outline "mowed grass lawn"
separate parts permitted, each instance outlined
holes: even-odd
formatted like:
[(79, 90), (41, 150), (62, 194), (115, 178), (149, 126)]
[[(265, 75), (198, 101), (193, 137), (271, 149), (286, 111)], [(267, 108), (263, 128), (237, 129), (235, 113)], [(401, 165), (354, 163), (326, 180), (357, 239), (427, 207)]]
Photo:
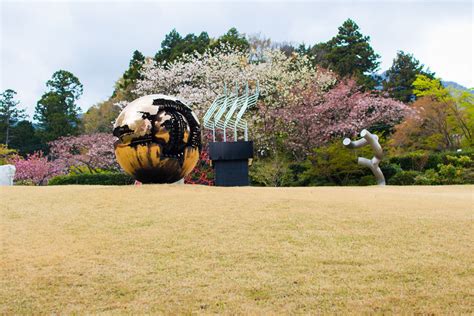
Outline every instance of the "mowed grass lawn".
[(0, 187), (0, 194), (0, 273), (0, 314), (39, 313), (194, 313), (343, 313), (387, 312), (400, 313), (474, 313), (474, 186), (405, 187), (225, 188), (181, 185), (146, 185), (139, 187), (73, 186), (39, 187)]

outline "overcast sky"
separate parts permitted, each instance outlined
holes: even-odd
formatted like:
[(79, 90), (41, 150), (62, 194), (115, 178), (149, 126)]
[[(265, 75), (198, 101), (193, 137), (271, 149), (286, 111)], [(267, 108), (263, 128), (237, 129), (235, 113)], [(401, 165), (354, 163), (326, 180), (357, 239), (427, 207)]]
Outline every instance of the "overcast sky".
[(0, 0), (1, 22), (0, 53), (0, 91), (10, 88), (18, 92), (18, 98), (31, 116), (37, 101), (45, 91), (45, 83), (57, 69), (65, 69), (75, 74), (84, 85), (84, 94), (79, 103), (83, 110), (111, 95), (115, 81), (125, 72), (134, 49), (138, 49), (147, 56), (152, 56), (159, 50), (161, 42), (169, 31), (175, 27), (182, 35), (207, 31), (211, 37), (218, 37), (234, 25), (241, 33), (252, 34), (259, 33), (275, 41), (312, 44), (328, 40), (337, 33), (337, 28), (348, 18), (352, 18), (360, 26), (362, 33), (371, 37), (371, 45), (381, 57), (381, 71), (389, 68), (398, 49), (409, 52), (445, 80), (455, 81), (467, 87), (474, 87), (473, 70), (473, 6), (471, 1), (311, 1), (298, 2), (282, 1), (211, 2), (89, 1), (41, 2)]

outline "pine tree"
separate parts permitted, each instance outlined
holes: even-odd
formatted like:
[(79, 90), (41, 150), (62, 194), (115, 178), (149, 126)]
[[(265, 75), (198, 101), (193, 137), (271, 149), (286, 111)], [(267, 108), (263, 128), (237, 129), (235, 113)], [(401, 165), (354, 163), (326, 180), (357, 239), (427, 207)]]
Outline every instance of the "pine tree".
[(412, 85), (416, 78), (416, 76), (422, 74), (434, 80), (434, 73), (432, 73), (428, 70), (424, 71), (424, 65), (422, 64), (410, 54), (400, 51), (399, 51), (390, 68), (386, 73), (387, 80), (383, 82), (383, 89), (393, 98), (406, 103), (409, 102), (414, 101), (416, 98), (413, 92)]
[(191, 33), (187, 35), (183, 38), (174, 28), (170, 33), (166, 35), (165, 40), (162, 41), (161, 45), (161, 49), (155, 56), (156, 62), (162, 62), (169, 63), (174, 61), (180, 58), (185, 54), (191, 54), (195, 52), (202, 53), (209, 47), (210, 43), (210, 39), (208, 33), (202, 31), (199, 36), (194, 35), (196, 34)]
[(11, 131), (15, 124), (22, 119), (26, 117), (25, 110), (18, 108), (19, 101), (14, 100), (16, 93), (13, 89), (8, 89), (0, 94), (0, 132), (2, 137), (0, 141), (4, 141), (5, 145), (9, 144), (11, 137)]
[(34, 116), (34, 119), (38, 121), (40, 135), (43, 142), (48, 142), (62, 136), (79, 134), (79, 120), (78, 116), (79, 108), (76, 103), (83, 92), (83, 87), (78, 78), (68, 71), (60, 70), (53, 74), (52, 79), (48, 81), (46, 85), (48, 89), (37, 103)]
[(211, 48), (218, 48), (223, 44), (225, 44), (233, 48), (241, 51), (245, 51), (249, 49), (250, 45), (244, 34), (239, 33), (237, 29), (233, 26), (228, 32), (217, 39), (211, 46)]
[(17, 150), (23, 156), (31, 154), (35, 151), (41, 150), (45, 151), (47, 149), (47, 145), (41, 142), (41, 140), (38, 136), (34, 126), (30, 121), (26, 120), (22, 120), (15, 124), (11, 132), (11, 140), (9, 144), (9, 147)]
[(113, 99), (122, 100), (126, 100), (131, 101), (137, 97), (133, 92), (135, 85), (137, 81), (143, 79), (141, 72), (143, 66), (145, 62), (145, 57), (139, 50), (135, 50), (129, 64), (129, 68), (125, 72), (121, 78), (117, 81), (112, 97)]
[(362, 34), (359, 30), (359, 26), (352, 20), (348, 19), (338, 29), (338, 34), (329, 41), (325, 43), (320, 43), (314, 46), (311, 51), (316, 63), (325, 68), (329, 68), (342, 77), (350, 76), (356, 78), (358, 83), (363, 85), (368, 88), (374, 88), (375, 82), (370, 74), (377, 70), (380, 63), (378, 60), (380, 56), (376, 54), (370, 44), (370, 37)]

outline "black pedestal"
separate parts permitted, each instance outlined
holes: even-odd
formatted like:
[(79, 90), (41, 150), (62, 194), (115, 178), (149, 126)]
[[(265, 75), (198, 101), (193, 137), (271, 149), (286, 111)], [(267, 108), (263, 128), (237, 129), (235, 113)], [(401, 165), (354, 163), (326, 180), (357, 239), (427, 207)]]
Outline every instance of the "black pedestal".
[(237, 142), (213, 142), (209, 143), (209, 156), (215, 171), (215, 182), (216, 186), (248, 186), (249, 182), (248, 169), (249, 159), (253, 157), (253, 141), (239, 141)]

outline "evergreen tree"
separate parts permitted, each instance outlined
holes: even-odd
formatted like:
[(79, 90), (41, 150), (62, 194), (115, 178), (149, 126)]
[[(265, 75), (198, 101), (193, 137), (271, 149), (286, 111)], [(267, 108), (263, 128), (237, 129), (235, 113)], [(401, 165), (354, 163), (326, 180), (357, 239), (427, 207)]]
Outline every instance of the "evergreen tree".
[(69, 135), (76, 135), (79, 131), (79, 121), (78, 114), (79, 108), (76, 103), (83, 91), (83, 87), (78, 78), (68, 71), (60, 70), (53, 74), (52, 79), (47, 81), (46, 85), (48, 89), (37, 103), (35, 111), (34, 119), (38, 121), (38, 125), (41, 138), (43, 142), (48, 142), (56, 139), (59, 137)]
[(387, 80), (383, 82), (383, 89), (393, 98), (406, 103), (416, 100), (415, 99), (412, 85), (418, 75), (424, 75), (434, 80), (434, 73), (432, 73), (428, 70), (424, 71), (424, 65), (422, 64), (410, 54), (400, 51), (399, 51), (390, 68), (386, 73)]
[(119, 96), (124, 100), (131, 101), (137, 96), (132, 92), (134, 88), (137, 81), (143, 79), (143, 78), (140, 72), (145, 62), (145, 57), (139, 50), (135, 50), (129, 64), (129, 67), (118, 81), (111, 98), (116, 98)]
[(232, 27), (227, 33), (218, 38), (215, 42), (211, 44), (211, 48), (219, 48), (222, 44), (226, 44), (233, 48), (238, 50), (245, 51), (249, 49), (250, 48), (250, 44), (246, 38), (244, 34), (240, 34), (236, 28)]
[(11, 131), (15, 124), (22, 119), (26, 117), (25, 110), (18, 108), (19, 101), (14, 100), (16, 93), (13, 89), (8, 89), (0, 94), (0, 131), (1, 137), (0, 142), (4, 142), (8, 147), (11, 137)]
[(136, 50), (135, 50), (133, 54), (132, 58), (129, 64), (129, 68), (123, 75), (124, 79), (129, 81), (134, 82), (139, 79), (143, 79), (140, 73), (140, 71), (145, 61), (145, 57), (140, 51)]
[(210, 41), (209, 36), (207, 32), (201, 32), (199, 36), (197, 36), (191, 33), (186, 36), (178, 47), (176, 54), (178, 58), (184, 54), (191, 54), (195, 52), (202, 53), (209, 47)]
[(169, 62), (173, 54), (173, 50), (180, 42), (181, 44), (182, 39), (181, 35), (175, 30), (177, 29), (173, 29), (170, 33), (166, 35), (164, 40), (161, 43), (161, 49), (155, 56), (155, 60), (158, 62)]
[(369, 75), (378, 69), (380, 62), (377, 60), (381, 57), (374, 52), (373, 48), (369, 45), (370, 37), (363, 35), (359, 30), (359, 26), (353, 20), (348, 19), (339, 28), (338, 34), (326, 43), (322, 43), (315, 45), (312, 49), (312, 53), (315, 58), (315, 62), (325, 68), (328, 68), (334, 71), (342, 77), (350, 76), (356, 78), (358, 83), (368, 88), (374, 88), (376, 81)]
[(201, 32), (199, 36), (194, 35), (196, 34), (191, 33), (187, 35), (183, 38), (174, 28), (170, 33), (166, 35), (165, 39), (161, 42), (161, 49), (155, 56), (155, 60), (158, 62), (172, 62), (179, 58), (185, 54), (191, 54), (195, 52), (203, 53), (209, 46), (210, 42), (210, 38), (206, 32)]
[(310, 46), (306, 47), (307, 46), (303, 43), (301, 43), (294, 51), (300, 55), (310, 55), (311, 48)]
[(10, 147), (16, 149), (23, 156), (31, 154), (35, 151), (41, 150), (45, 151), (47, 148), (46, 144), (41, 142), (41, 141), (31, 121), (26, 120), (22, 120), (17, 123), (12, 129)]

